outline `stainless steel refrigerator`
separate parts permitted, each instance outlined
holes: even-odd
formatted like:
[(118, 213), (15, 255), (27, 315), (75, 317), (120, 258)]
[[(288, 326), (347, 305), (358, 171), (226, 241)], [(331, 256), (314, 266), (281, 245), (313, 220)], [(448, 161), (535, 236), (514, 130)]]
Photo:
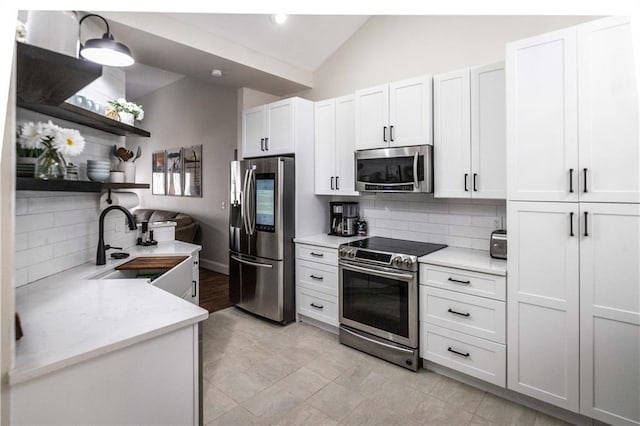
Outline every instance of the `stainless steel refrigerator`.
[(230, 244), (229, 265), (231, 302), (240, 308), (271, 320), (283, 323), (292, 322), (295, 318), (294, 246), (293, 241), (295, 230), (295, 196), (294, 159), (286, 157), (274, 157), (230, 162), (230, 226), (229, 230)]

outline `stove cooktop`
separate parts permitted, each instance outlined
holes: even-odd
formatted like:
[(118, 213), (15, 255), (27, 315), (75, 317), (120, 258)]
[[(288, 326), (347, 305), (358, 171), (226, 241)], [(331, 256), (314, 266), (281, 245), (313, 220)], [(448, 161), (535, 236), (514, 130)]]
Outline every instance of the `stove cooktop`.
[(381, 237), (372, 237), (348, 243), (341, 246), (353, 247), (358, 249), (369, 250), (380, 252), (395, 253), (419, 257), (447, 247), (447, 245), (443, 244), (426, 243), (413, 241)]

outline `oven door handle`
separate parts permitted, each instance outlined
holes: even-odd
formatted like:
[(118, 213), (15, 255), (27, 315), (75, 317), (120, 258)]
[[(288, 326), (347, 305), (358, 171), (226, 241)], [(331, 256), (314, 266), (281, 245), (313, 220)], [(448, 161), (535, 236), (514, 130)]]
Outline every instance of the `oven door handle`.
[(376, 275), (388, 278), (404, 280), (410, 280), (414, 279), (414, 276), (409, 274), (404, 274), (388, 272), (374, 269), (361, 267), (352, 265), (340, 264), (340, 267), (358, 272), (362, 272), (374, 275)]
[(361, 334), (355, 333), (341, 326), (341, 331), (346, 332), (356, 337), (370, 342), (374, 344), (378, 345), (398, 351), (407, 353), (412, 355), (413, 350), (406, 349), (399, 346), (389, 344), (376, 340), (367, 337)]

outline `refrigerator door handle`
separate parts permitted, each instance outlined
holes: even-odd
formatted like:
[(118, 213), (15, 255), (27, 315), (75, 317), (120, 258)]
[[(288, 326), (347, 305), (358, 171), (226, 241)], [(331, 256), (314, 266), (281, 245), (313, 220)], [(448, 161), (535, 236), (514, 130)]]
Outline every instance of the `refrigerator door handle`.
[(249, 229), (247, 211), (247, 207), (246, 203), (248, 202), (249, 197), (246, 196), (248, 189), (248, 185), (249, 179), (248, 179), (250, 172), (250, 168), (245, 171), (245, 178), (244, 178), (242, 194), (244, 195), (241, 200), (242, 204), (241, 205), (241, 214), (245, 231), (245, 233), (249, 234)]
[(241, 263), (253, 266), (259, 267), (272, 268), (273, 266), (274, 265), (263, 263), (253, 262), (246, 260), (240, 258), (232, 255), (231, 257), (232, 259)]
[(250, 170), (248, 186), (250, 195), (251, 203), (251, 208), (248, 216), (249, 226), (250, 226), (249, 233), (251, 235), (255, 234), (256, 218), (256, 211), (255, 192), (256, 188), (255, 181), (255, 174), (253, 170)]

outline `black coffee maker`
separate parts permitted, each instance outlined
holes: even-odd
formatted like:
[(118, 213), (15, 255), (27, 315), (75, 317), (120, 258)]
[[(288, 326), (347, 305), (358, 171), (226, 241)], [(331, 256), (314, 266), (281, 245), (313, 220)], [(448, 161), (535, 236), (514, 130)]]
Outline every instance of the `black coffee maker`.
[(329, 226), (330, 230), (329, 235), (348, 236), (353, 236), (357, 234), (357, 228), (356, 224), (359, 219), (359, 202), (330, 202), (330, 221)]

